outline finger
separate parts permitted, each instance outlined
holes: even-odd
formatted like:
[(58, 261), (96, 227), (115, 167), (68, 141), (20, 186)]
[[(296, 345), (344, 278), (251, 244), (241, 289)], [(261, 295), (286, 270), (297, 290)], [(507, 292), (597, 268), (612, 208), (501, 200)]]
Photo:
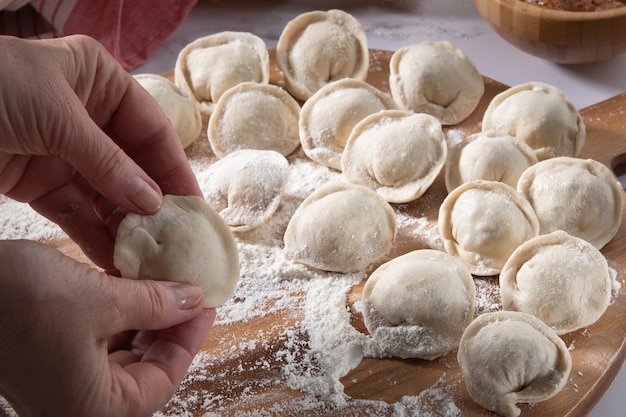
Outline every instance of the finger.
[(199, 287), (174, 282), (124, 279), (105, 275), (103, 279), (101, 291), (106, 303), (106, 313), (101, 316), (100, 328), (101, 332), (100, 336), (107, 339), (118, 333), (128, 330), (155, 330), (168, 328), (189, 320), (201, 313), (204, 302), (203, 292)]
[(113, 269), (113, 251), (114, 241), (110, 231), (93, 210), (89, 202), (73, 183), (69, 182), (30, 202), (31, 207), (44, 216), (59, 225), (73, 241), (77, 243), (87, 257), (97, 265), (105, 269)]
[[(118, 346), (117, 350), (109, 352), (109, 360), (116, 362), (122, 366), (126, 366), (134, 362), (146, 360), (146, 354), (154, 355), (154, 342), (162, 343), (165, 335), (170, 334), (174, 331), (181, 332), (176, 327), (164, 330), (154, 330), (134, 332), (133, 337), (122, 346)], [(215, 309), (208, 309), (202, 314), (209, 314), (211, 324), (215, 319)], [(185, 336), (182, 341), (184, 344), (189, 342)], [(190, 351), (194, 351), (194, 346), (189, 346)]]
[(132, 337), (127, 340), (123, 345), (118, 345), (116, 349), (109, 351), (109, 360), (116, 362), (122, 366), (126, 366), (131, 363), (140, 361), (147, 350), (159, 336), (159, 330), (150, 330), (148, 331), (141, 331), (133, 332)]
[(153, 213), (158, 210), (162, 202), (162, 194), (160, 188), (152, 178), (134, 161), (108, 136), (101, 130), (89, 116), (84, 108), (75, 110), (78, 114), (69, 121), (65, 129), (76, 133), (67, 138), (58, 148), (52, 150), (77, 169), (94, 188), (108, 199), (125, 208), (140, 213)]
[[(189, 195), (202, 195), (195, 176), (189, 165), (187, 157), (174, 128), (167, 118), (158, 104), (135, 80), (131, 80), (127, 90), (119, 104), (110, 125), (110, 134), (122, 148), (132, 156), (161, 187), (164, 193), (168, 194)], [(136, 111), (140, 106), (142, 111)]]
[(2, 172), (5, 177), (13, 177), (11, 186), (5, 188), (3, 193), (15, 200), (25, 202), (36, 200), (50, 191), (72, 181), (75, 169), (58, 157), (50, 156), (21, 156), (19, 155), (14, 157), (11, 172)]
[[(103, 131), (128, 155), (134, 159), (143, 170), (160, 185), (164, 193), (202, 195), (194, 175), (190, 168), (179, 138), (173, 126), (156, 101), (142, 86), (115, 61), (107, 51), (91, 39), (79, 36), (66, 38), (71, 47), (77, 51), (72, 55), (76, 61), (73, 70), (84, 72), (85, 68), (89, 68), (88, 72), (96, 74), (88, 88), (83, 85), (74, 87), (88, 114)], [(107, 186), (91, 176), (87, 176), (98, 187)], [(98, 52), (95, 59), (85, 59), (94, 56), (93, 50)], [(90, 54), (86, 54), (83, 50), (89, 50)]]
[[(139, 362), (133, 362), (124, 366), (112, 367), (112, 393), (119, 398), (112, 398), (111, 403), (118, 407), (123, 407), (126, 413), (136, 410), (144, 410), (156, 405), (155, 411), (166, 403), (174, 393), (188, 369), (195, 355), (199, 350), (214, 321), (215, 315), (214, 309), (208, 309), (189, 321), (160, 332), (158, 337), (150, 346)], [(118, 411), (114, 409), (113, 414)]]

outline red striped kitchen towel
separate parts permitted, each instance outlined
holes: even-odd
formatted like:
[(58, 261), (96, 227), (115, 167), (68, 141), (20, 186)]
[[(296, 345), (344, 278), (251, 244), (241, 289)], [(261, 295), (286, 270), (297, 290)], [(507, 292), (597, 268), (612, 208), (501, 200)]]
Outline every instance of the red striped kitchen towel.
[(0, 15), (0, 33), (24, 37), (47, 38), (73, 34), (86, 34), (98, 40), (112, 53), (125, 68), (132, 69), (143, 63), (173, 32), (187, 16), (197, 0), (29, 0), (0, 0), (0, 10), (4, 10)]

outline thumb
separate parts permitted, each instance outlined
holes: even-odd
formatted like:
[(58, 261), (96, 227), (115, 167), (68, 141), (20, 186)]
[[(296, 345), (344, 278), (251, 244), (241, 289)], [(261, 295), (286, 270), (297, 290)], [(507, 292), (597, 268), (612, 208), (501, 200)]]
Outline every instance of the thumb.
[(204, 296), (202, 290), (198, 287), (186, 284), (166, 281), (136, 280), (126, 279), (107, 275), (107, 289), (103, 292), (108, 299), (105, 304), (106, 314), (102, 315), (101, 328), (105, 332), (100, 337), (110, 337), (118, 333), (128, 330), (157, 330), (169, 328), (188, 321), (202, 313), (204, 305)]
[(95, 188), (106, 197), (121, 206), (135, 212), (152, 214), (158, 210), (162, 202), (162, 193), (160, 188), (136, 162), (102, 130), (97, 125), (88, 114), (86, 110), (81, 109), (81, 114), (72, 121), (79, 126), (74, 126), (72, 130), (80, 132), (72, 137), (81, 143), (66, 144), (59, 151), (63, 159), (71, 163), (87, 180)]

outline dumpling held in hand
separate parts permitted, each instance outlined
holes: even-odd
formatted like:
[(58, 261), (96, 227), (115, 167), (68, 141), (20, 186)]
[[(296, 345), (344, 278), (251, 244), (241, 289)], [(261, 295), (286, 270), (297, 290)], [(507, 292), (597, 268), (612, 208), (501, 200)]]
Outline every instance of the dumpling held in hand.
[(203, 289), (205, 296), (205, 307), (216, 307), (227, 301), (234, 291), (239, 279), (239, 261), (237, 245), (229, 228), (216, 212), (201, 197), (165, 195), (162, 206), (154, 215), (144, 215), (129, 213), (122, 221), (118, 229), (114, 251), (114, 264), (124, 278), (137, 279), (170, 280), (197, 285)]

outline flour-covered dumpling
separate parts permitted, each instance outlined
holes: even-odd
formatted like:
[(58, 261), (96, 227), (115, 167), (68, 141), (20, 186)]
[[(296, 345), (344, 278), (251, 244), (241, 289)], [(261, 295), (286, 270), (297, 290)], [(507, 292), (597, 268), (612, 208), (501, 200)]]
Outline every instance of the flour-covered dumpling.
[(403, 110), (384, 110), (366, 117), (354, 127), (346, 144), (341, 161), (341, 169), (349, 181), (372, 189), (390, 203), (405, 203), (419, 198), (430, 187), (443, 168), (447, 153), (447, 146), (441, 123), (433, 116), (422, 113), (415, 113)]
[(229, 153), (243, 149), (272, 150), (286, 156), (293, 152), (300, 144), (298, 130), (300, 107), (297, 101), (281, 88), (276, 85), (245, 82), (229, 89), (221, 96), (209, 120), (207, 135), (212, 149), (218, 158), (222, 158)]
[(479, 315), (466, 329), (461, 339), (457, 357), (466, 388), (471, 398), (480, 405), (505, 417), (518, 417), (522, 411), (515, 405), (519, 403), (537, 403), (550, 399), (561, 391), (567, 382), (572, 368), (572, 360), (570, 352), (565, 344), (550, 327), (534, 316), (520, 312), (500, 311)]
[(391, 206), (373, 191), (365, 187), (348, 183), (335, 182), (328, 183), (315, 191), (305, 199), (294, 214), (288, 225), (284, 235), (284, 251), (286, 258), (320, 270), (345, 273), (363, 270), (371, 264), (382, 259), (392, 247), (396, 237), (396, 223), (395, 214)]
[(454, 44), (448, 41), (438, 41), (436, 42), (424, 42), (406, 46), (396, 51), (390, 59), (390, 87), (393, 98), (401, 108), (421, 113), (428, 113), (438, 118), (442, 124), (447, 125), (457, 124), (468, 117), (474, 110), (478, 104), (484, 92), (484, 82), (481, 75), (469, 57)]
[(310, 97), (302, 106), (299, 123), (300, 140), (305, 154), (311, 159), (323, 165), (339, 170), (341, 169), (341, 157), (345, 146), (353, 127), (365, 117), (378, 111), (395, 108), (396, 106), (391, 96), (362, 81), (348, 78), (344, 78), (327, 84)]
[(513, 188), (503, 183), (495, 181), (474, 180), (465, 183), (453, 190), (444, 200), (439, 210), (438, 225), (441, 237), (446, 251), (452, 255), (458, 256), (466, 263), (473, 274), (481, 276), (497, 275), (509, 257), (518, 246), (539, 234), (539, 222), (529, 202)]
[(584, 240), (570, 235), (562, 231), (556, 231), (546, 235), (541, 235), (526, 242), (516, 249), (505, 265), (499, 277), (503, 309), (525, 312), (535, 316), (554, 329), (557, 334), (564, 334), (591, 325), (601, 317), (610, 303), (612, 287), (610, 274), (607, 261), (600, 251)]
[(491, 131), (499, 135), (511, 135), (517, 137), (531, 147), (539, 160), (562, 156), (574, 157), (579, 155), (584, 143), (586, 135), (586, 127), (580, 114), (573, 104), (559, 88), (540, 82), (528, 82), (508, 89), (495, 96), (490, 103), (483, 116), (482, 127), (483, 131)]
[(620, 227), (623, 208), (623, 191), (616, 177), (608, 167), (596, 160), (567, 157), (558, 157), (543, 161), (532, 166), (523, 173), (518, 182), (518, 189), (532, 205), (539, 220), (541, 233), (545, 234), (558, 230), (563, 230), (572, 235), (585, 239), (599, 249), (605, 246), (615, 235)]
[(199, 38), (185, 46), (178, 55), (174, 70), (175, 82), (182, 90), (188, 92), (193, 99), (200, 103), (201, 110), (206, 113), (210, 113), (215, 104), (226, 90), (242, 82), (250, 82), (265, 83), (269, 82), (270, 68), (269, 53), (263, 39), (251, 33), (226, 31)]
[(137, 74), (134, 77), (151, 95), (158, 103), (174, 127), (181, 141), (182, 146), (186, 148), (198, 138), (202, 129), (202, 122), (200, 110), (196, 102), (191, 99), (188, 94), (183, 91), (167, 78), (156, 74)]
[(369, 277), (364, 287), (362, 299), (365, 325), (372, 336), (388, 355), (404, 358), (418, 358), (431, 360), (446, 354), (457, 347), (464, 330), (474, 317), (475, 305), (475, 286), (472, 276), (466, 266), (457, 258), (438, 250), (424, 249), (407, 253), (391, 260), (377, 268)]
[(289, 164), (286, 158), (277, 152), (260, 150), (240, 150), (227, 155), (213, 164), (203, 173), (199, 175), (198, 180), (205, 194), (206, 201), (216, 210), (233, 231), (241, 232), (250, 230), (268, 221), (276, 211), (279, 205), (289, 170)]
[(361, 24), (351, 15), (341, 10), (315, 11), (303, 13), (287, 23), (280, 36), (276, 50), (277, 65), (283, 73), (286, 89), (297, 99), (305, 101), (321, 88), (330, 82), (344, 78), (352, 78), (365, 81), (369, 67), (369, 53), (366, 33)]
[(216, 212), (201, 198), (194, 196), (183, 196), (165, 195), (161, 209), (152, 215), (144, 215), (129, 213), (119, 225), (114, 250), (114, 264), (124, 278), (135, 279), (170, 280), (197, 285), (203, 289), (205, 297), (205, 307), (216, 307), (227, 301), (233, 293), (239, 280), (239, 261), (237, 245), (230, 229)]
[(522, 173), (530, 166), (537, 162), (537, 158), (531, 148), (519, 139), (509, 135), (495, 135), (489, 132), (481, 132), (469, 136), (459, 143), (452, 147), (448, 151), (445, 167), (445, 183), (448, 193), (466, 181), (477, 180), (499, 181), (515, 188)]

